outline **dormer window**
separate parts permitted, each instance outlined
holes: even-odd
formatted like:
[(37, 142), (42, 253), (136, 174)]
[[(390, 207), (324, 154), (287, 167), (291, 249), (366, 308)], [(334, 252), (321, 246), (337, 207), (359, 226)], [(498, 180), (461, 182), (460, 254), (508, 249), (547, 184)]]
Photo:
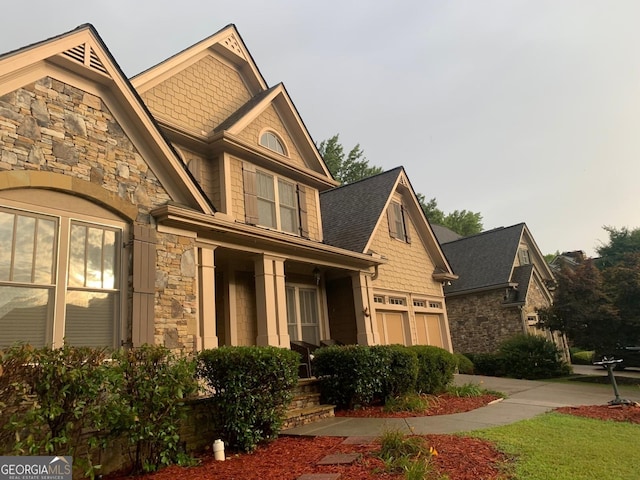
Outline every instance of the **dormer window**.
[(286, 155), (286, 152), (283, 143), (276, 134), (270, 131), (267, 131), (262, 134), (260, 138), (260, 145), (265, 147), (282, 155)]

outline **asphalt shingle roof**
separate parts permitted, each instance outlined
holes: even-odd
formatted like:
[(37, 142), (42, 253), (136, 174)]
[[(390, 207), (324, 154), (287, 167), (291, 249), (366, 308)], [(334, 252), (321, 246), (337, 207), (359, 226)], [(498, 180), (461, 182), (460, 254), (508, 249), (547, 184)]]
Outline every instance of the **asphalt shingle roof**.
[(445, 286), (445, 293), (447, 294), (504, 284), (515, 280), (510, 278), (518, 249), (521, 236), (525, 227), (524, 222), (510, 227), (502, 227), (440, 245), (454, 272), (459, 275), (459, 279), (452, 281), (450, 285)]
[(368, 178), (321, 193), (320, 198), (322, 220), (325, 243), (363, 254), (366, 246), (373, 233), (378, 221), (402, 171), (402, 167), (398, 167), (388, 171)]
[(432, 229), (439, 243), (442, 244), (447, 243), (461, 239), (463, 236), (444, 226), (436, 224), (431, 224)]

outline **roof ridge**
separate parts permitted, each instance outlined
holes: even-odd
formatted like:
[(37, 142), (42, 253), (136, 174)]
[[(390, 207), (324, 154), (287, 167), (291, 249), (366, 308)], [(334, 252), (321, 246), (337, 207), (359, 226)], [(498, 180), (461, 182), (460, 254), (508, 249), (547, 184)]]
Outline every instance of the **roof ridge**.
[[(396, 170), (402, 170), (405, 168), (402, 166), (398, 166), (386, 171), (381, 172), (377, 174), (361, 179), (355, 182), (346, 184), (342, 184), (336, 187), (326, 191), (322, 192), (321, 191), (321, 195), (328, 193), (334, 192), (343, 188), (362, 183), (391, 173)], [(324, 162), (324, 157), (323, 160)]]
[(462, 240), (473, 239), (479, 237), (486, 234), (497, 233), (495, 232), (511, 229), (517, 227), (527, 225), (523, 222), (505, 227), (503, 226), (497, 227), (475, 234), (467, 236), (463, 236), (462, 238), (448, 242), (447, 243), (449, 244), (464, 241)]

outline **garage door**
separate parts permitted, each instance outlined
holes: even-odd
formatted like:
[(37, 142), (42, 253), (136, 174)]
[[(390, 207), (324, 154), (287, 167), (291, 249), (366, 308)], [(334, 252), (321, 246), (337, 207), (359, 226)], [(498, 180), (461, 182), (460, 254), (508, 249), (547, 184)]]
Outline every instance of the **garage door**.
[(376, 314), (378, 330), (382, 344), (399, 344), (406, 345), (406, 339), (404, 323), (404, 317), (403, 313), (391, 312), (378, 312)]
[(443, 338), (440, 319), (439, 315), (418, 313), (415, 315), (416, 321), (417, 339), (419, 344), (428, 345), (432, 345), (444, 348)]

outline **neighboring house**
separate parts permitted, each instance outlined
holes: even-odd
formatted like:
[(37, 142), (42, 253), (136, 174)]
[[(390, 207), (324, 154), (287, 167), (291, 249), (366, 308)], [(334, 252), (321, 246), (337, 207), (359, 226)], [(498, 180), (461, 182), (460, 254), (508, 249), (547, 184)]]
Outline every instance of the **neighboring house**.
[(463, 353), (491, 352), (496, 350), (501, 342), (518, 334), (528, 333), (543, 335), (554, 341), (568, 359), (566, 339), (560, 334), (548, 332), (537, 327), (538, 320), (537, 309), (547, 307), (552, 303), (553, 275), (526, 225), (521, 223), (508, 227), (502, 227), (442, 244), (442, 249), (459, 279), (445, 286), (445, 290), (451, 334), (454, 350)]
[[(149, 342), (188, 352), (224, 345), (269, 345), (289, 347), (291, 339), (317, 344), (335, 335), (349, 343), (374, 344), (381, 340), (371, 313), (376, 311), (376, 295), (382, 296), (389, 310), (407, 312), (416, 302), (434, 300), (434, 306), (424, 305), (423, 314), (438, 314), (444, 344), (447, 348), (445, 308), (437, 282), (452, 275), (426, 225), (404, 227), (429, 248), (431, 262), (421, 266), (432, 285), (400, 287), (393, 251), (375, 254), (382, 236), (377, 230), (371, 247), (355, 250), (331, 245), (321, 217), (320, 194), (337, 187), (282, 83), (269, 88), (233, 25), (229, 26), (128, 81), (93, 27), (85, 24), (72, 31), (0, 56), (0, 348), (21, 340), (37, 345), (137, 346)], [(409, 187), (397, 186), (395, 195), (416, 216), (415, 198)], [(392, 201), (392, 189), (382, 192), (384, 205)], [(394, 305), (396, 296), (413, 305)], [(406, 241), (392, 239), (399, 251)], [(386, 208), (379, 209), (378, 216), (386, 219)]]
[[(323, 226), (326, 243), (360, 253), (371, 254), (386, 260), (367, 281), (369, 299), (361, 305), (373, 320), (375, 344), (429, 344), (452, 350), (443, 291), (443, 283), (457, 278), (453, 273), (423, 213), (414, 191), (403, 168), (399, 167), (361, 181), (323, 192), (320, 197)], [(353, 288), (348, 281), (336, 281), (329, 297), (329, 317), (331, 330), (337, 340), (347, 343), (355, 343), (356, 338), (352, 320), (341, 313), (342, 298), (348, 296)]]
[(577, 251), (564, 252), (561, 254), (555, 256), (551, 262), (549, 262), (549, 266), (554, 273), (560, 272), (563, 268), (564, 269), (574, 270), (586, 260), (586, 256), (584, 252), (580, 250), (575, 250)]

